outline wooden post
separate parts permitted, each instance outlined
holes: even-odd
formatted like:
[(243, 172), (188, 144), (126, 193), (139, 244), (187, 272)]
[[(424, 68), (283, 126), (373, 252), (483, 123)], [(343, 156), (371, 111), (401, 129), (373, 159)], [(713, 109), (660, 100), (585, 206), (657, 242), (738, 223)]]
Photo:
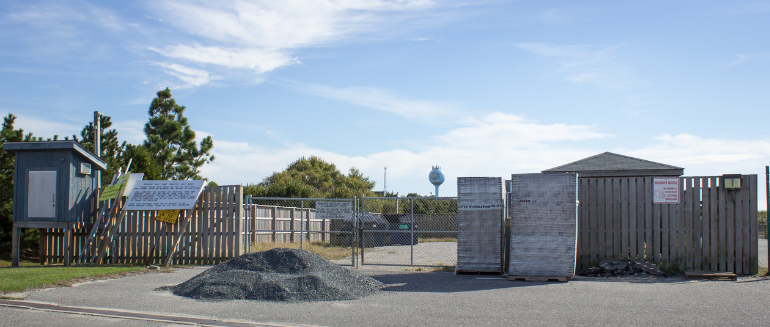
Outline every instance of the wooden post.
[[(101, 132), (100, 119), (101, 115), (99, 111), (94, 111), (94, 125), (93, 123), (94, 130), (94, 149), (95, 155), (99, 158), (101, 158)], [(96, 188), (101, 188), (101, 173), (99, 169), (96, 169), (95, 175), (96, 179)]]
[(272, 225), (272, 241), (273, 243), (277, 242), (277, 207), (272, 207), (271, 211)]
[(241, 185), (237, 185), (235, 191), (235, 209), (236, 217), (234, 217), (235, 229), (235, 247), (234, 256), (240, 256), (243, 252), (243, 246), (242, 242), (244, 238), (243, 233), (244, 218), (243, 201), (243, 188)]
[(71, 223), (64, 229), (64, 251), (63, 255), (64, 265), (66, 267), (70, 266), (71, 259), (72, 255), (73, 235), (73, 227)]
[(290, 241), (291, 243), (295, 242), (295, 211), (296, 211), (294, 207), (291, 208), (290, 221)]
[(13, 229), (12, 234), (12, 266), (15, 267), (19, 266), (20, 248), (20, 228), (16, 227), (16, 225), (14, 222), (12, 229)]

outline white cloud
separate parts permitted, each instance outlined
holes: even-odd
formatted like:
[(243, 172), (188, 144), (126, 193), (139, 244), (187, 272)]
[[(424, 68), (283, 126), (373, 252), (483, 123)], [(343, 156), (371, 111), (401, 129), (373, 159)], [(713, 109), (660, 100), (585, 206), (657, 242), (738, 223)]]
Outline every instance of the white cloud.
[(132, 144), (140, 144), (145, 140), (144, 127), (147, 120), (113, 120), (113, 125), (108, 129), (115, 129), (118, 133), (118, 138), (120, 142), (125, 141)]
[(187, 60), (199, 63), (220, 65), (230, 68), (244, 68), (253, 70), (258, 73), (268, 72), (280, 67), (292, 64), (300, 63), (296, 57), (290, 57), (278, 51), (251, 49), (228, 49), (217, 47), (205, 47), (198, 45), (193, 46), (179, 45), (166, 47), (165, 49), (148, 48), (168, 57)]
[(615, 58), (615, 53), (623, 45), (619, 44), (602, 47), (596, 47), (585, 45), (554, 45), (546, 43), (519, 43), (515, 46), (528, 52), (555, 60), (557, 64), (556, 73), (566, 80), (575, 83), (590, 83), (612, 88), (623, 88), (640, 82), (639, 78), (630, 72), (629, 68), (618, 63)]
[(748, 62), (752, 60), (762, 60), (770, 58), (770, 55), (762, 54), (739, 54), (734, 56), (737, 58), (732, 62), (728, 64), (725, 68), (728, 68), (734, 66), (741, 65)]
[(83, 124), (66, 123), (59, 121), (53, 121), (23, 114), (16, 114), (17, 118), (14, 124), (14, 127), (23, 129), (25, 134), (32, 132), (35, 137), (43, 137), (44, 139), (51, 138), (55, 135), (59, 135), (59, 139), (64, 139), (65, 136), (70, 137), (73, 135), (80, 137), (80, 133), (87, 122)]
[(411, 192), (426, 194), (434, 189), (427, 181), (427, 174), (433, 164), (442, 166), (447, 177), (446, 185), (442, 186), (446, 195), (454, 194), (455, 178), (459, 176), (508, 176), (512, 173), (536, 172), (562, 164), (570, 160), (595, 154), (591, 151), (565, 146), (564, 142), (584, 141), (608, 136), (594, 131), (595, 127), (589, 126), (561, 124), (543, 124), (511, 114), (495, 113), (466, 121), (463, 127), (453, 129), (444, 134), (422, 142), (422, 146), (412, 150), (397, 149), (353, 157), (314, 148), (301, 144), (292, 144), (280, 149), (270, 149), (254, 146), (244, 142), (229, 142), (215, 139), (214, 152), (218, 160), (202, 169), (204, 175), (220, 183), (256, 183), (273, 172), (282, 170), (291, 162), (303, 156), (316, 155), (335, 164), (344, 173), (351, 167), (356, 167), (376, 181), (378, 189), (382, 187), (381, 179), (383, 167), (388, 167), (389, 189), (405, 194)]
[(287, 82), (289, 86), (300, 92), (347, 102), (383, 111), (409, 118), (429, 118), (433, 121), (444, 119), (451, 119), (458, 114), (460, 105), (455, 103), (438, 101), (416, 100), (403, 97), (386, 90), (373, 87), (356, 87), (336, 88), (327, 86)]
[(219, 1), (210, 3), (168, 0), (153, 4), (153, 11), (161, 10), (169, 14), (163, 19), (198, 39), (192, 44), (182, 42), (164, 47), (151, 47), (150, 49), (170, 58), (175, 58), (239, 69), (244, 68), (253, 70), (258, 73), (268, 72), (280, 67), (299, 63), (297, 57), (291, 54), (298, 48), (330, 44), (353, 36), (380, 29), (387, 25), (395, 25), (404, 18), (398, 14), (413, 12), (434, 6), (433, 1), (419, 0), (329, 0), (243, 1), (239, 0)]
[(185, 84), (169, 86), (177, 89), (183, 89), (208, 84), (211, 80), (208, 72), (203, 70), (188, 67), (173, 63), (160, 63), (156, 62), (151, 64), (165, 68), (167, 69), (164, 71), (168, 74), (176, 77)]

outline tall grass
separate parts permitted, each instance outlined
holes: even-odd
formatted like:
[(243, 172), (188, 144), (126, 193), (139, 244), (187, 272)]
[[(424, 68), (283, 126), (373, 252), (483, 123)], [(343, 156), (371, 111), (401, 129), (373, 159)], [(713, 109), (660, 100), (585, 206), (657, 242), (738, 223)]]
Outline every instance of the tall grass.
[[(350, 257), (351, 253), (351, 247), (335, 246), (328, 242), (305, 242), (301, 244), (303, 249), (319, 255), (328, 260), (337, 260)], [(265, 242), (263, 243), (254, 243), (251, 248), (253, 253), (254, 252), (266, 251), (275, 248), (283, 248), (300, 249), (300, 243), (298, 242), (283, 243), (271, 242)]]

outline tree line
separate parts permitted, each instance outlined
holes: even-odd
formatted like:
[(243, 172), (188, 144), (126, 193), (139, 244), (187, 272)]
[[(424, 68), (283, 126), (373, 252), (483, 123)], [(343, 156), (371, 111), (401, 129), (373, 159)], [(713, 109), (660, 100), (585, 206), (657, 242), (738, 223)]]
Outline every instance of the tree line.
[[(214, 144), (211, 136), (204, 137), (201, 142), (196, 142), (196, 135), (189, 125), (184, 113), (186, 107), (178, 104), (173, 98), (170, 89), (166, 88), (157, 92), (149, 107), (149, 118), (144, 127), (145, 140), (137, 145), (119, 141), (116, 129), (109, 129), (112, 125), (111, 116), (101, 115), (99, 119), (101, 136), (101, 158), (107, 162), (107, 170), (102, 173), (102, 187), (109, 185), (121, 167), (125, 167), (131, 162), (129, 172), (144, 173), (144, 180), (199, 180), (204, 178), (200, 175), (200, 168), (216, 159), (211, 153)], [(34, 135), (14, 126), (17, 117), (11, 113), (4, 117), (0, 138), (0, 253), (10, 253), (13, 219), (12, 215), (14, 184), (14, 155), (4, 150), (2, 146), (6, 142), (41, 141), (51, 141), (60, 140), (58, 135), (45, 139)], [(84, 127), (79, 135), (72, 135), (71, 140), (78, 142), (93, 153), (96, 133), (93, 121)], [(32, 248), (38, 241), (38, 234), (36, 229), (25, 229), (22, 235), (22, 248)], [(63, 140), (70, 140), (69, 136)]]

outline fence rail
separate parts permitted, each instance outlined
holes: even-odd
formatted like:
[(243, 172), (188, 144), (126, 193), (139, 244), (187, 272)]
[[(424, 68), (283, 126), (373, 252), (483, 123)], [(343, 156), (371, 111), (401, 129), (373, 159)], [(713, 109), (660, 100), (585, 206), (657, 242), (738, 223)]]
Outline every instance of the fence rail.
[(646, 260), (659, 264), (663, 269), (718, 271), (730, 271), (739, 274), (754, 274), (758, 272), (757, 223), (757, 175), (743, 175), (741, 190), (730, 192), (720, 185), (721, 177), (680, 177), (680, 204), (652, 204), (653, 186), (651, 177), (596, 178), (581, 178), (579, 183), (578, 234), (578, 273), (607, 259), (622, 260)]
[[(242, 188), (239, 184), (233, 186), (213, 186), (205, 187), (196, 204), (189, 227), (180, 236), (181, 240), (171, 264), (216, 264), (242, 253)], [(107, 258), (110, 263), (142, 264), (146, 259), (155, 264), (162, 264), (173, 246), (180, 224), (166, 224), (155, 220), (156, 211), (128, 211), (126, 217), (117, 232), (109, 249)], [(41, 262), (60, 263), (64, 261), (64, 229), (41, 229)], [(85, 229), (74, 229), (72, 252), (73, 257), (79, 256), (89, 231)], [(179, 217), (185, 217), (188, 212), (183, 210)], [(155, 247), (150, 251), (154, 243)]]

